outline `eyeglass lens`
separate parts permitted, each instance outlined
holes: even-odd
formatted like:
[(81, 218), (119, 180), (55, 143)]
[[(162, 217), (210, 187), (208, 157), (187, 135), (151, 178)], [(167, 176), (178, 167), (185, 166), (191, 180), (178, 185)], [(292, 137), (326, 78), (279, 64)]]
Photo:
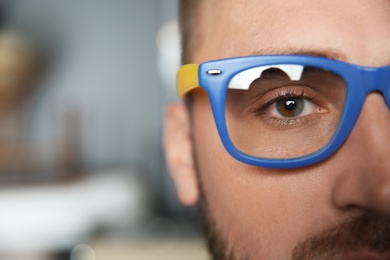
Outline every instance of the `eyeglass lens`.
[(239, 151), (252, 156), (266, 158), (294, 158), (307, 155), (319, 150), (328, 144), (335, 134), (342, 116), (346, 97), (346, 82), (342, 77), (333, 72), (320, 68), (296, 64), (274, 64), (245, 70), (235, 75), (231, 80), (227, 88), (225, 112), (228, 134), (233, 144)]

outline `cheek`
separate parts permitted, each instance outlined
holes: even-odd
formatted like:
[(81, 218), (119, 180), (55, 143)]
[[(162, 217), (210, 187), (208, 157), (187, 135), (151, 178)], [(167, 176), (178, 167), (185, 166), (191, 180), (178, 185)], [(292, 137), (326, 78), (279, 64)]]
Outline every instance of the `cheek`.
[(336, 220), (330, 201), (333, 178), (329, 167), (320, 165), (309, 168), (297, 170), (275, 170), (249, 166), (234, 159), (225, 150), (218, 135), (206, 94), (198, 91), (194, 108), (194, 136), (196, 156), (204, 191), (214, 217), (217, 223), (217, 227), (227, 239), (228, 244), (257, 257), (274, 255), (275, 259), (287, 257), (299, 241), (303, 241), (307, 236), (334, 224)]

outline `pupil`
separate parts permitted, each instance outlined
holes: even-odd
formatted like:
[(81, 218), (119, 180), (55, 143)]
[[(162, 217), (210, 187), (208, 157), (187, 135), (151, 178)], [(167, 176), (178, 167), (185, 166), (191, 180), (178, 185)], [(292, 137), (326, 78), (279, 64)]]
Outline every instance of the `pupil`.
[(276, 107), (279, 114), (283, 117), (294, 117), (299, 116), (302, 112), (304, 108), (304, 100), (301, 98), (289, 98), (281, 100), (280, 100), (276, 102)]
[(286, 100), (285, 105), (285, 107), (286, 109), (291, 111), (296, 109), (297, 108), (297, 104), (296, 100), (290, 99), (288, 100)]

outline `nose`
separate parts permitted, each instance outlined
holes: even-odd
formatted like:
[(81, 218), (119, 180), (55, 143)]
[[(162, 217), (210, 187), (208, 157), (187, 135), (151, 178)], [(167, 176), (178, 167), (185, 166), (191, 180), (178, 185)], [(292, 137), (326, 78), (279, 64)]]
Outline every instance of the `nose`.
[(358, 208), (362, 210), (369, 211), (386, 217), (390, 217), (390, 112), (382, 96), (378, 93), (371, 93), (366, 100), (358, 120), (348, 139), (337, 153), (339, 167), (336, 174), (334, 185), (332, 192), (332, 199), (335, 205), (339, 208), (345, 209)]

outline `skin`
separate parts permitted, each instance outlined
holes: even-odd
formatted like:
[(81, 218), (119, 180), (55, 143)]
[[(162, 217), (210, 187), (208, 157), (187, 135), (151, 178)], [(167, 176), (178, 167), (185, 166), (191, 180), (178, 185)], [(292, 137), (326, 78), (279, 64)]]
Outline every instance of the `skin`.
[[(226, 241), (227, 248), (234, 250), (237, 260), (248, 256), (252, 259), (291, 259), (291, 254), (297, 244), (316, 234), (334, 227), (347, 220), (370, 213), (389, 220), (390, 215), (390, 113), (380, 93), (373, 93), (368, 96), (356, 125), (347, 140), (333, 156), (317, 164), (303, 168), (282, 170), (261, 168), (244, 164), (231, 157), (223, 147), (216, 129), (207, 95), (202, 89), (194, 90), (193, 110), (191, 115), (185, 106), (180, 104), (171, 104), (167, 110), (166, 126), (164, 139), (168, 166), (176, 186), (179, 199), (186, 206), (198, 204), (200, 197), (199, 183), (203, 190), (216, 226)], [(198, 63), (215, 59), (245, 55), (311, 52), (319, 52), (330, 57), (365, 66), (384, 66), (390, 64), (390, 0), (331, 0), (321, 1), (303, 0), (298, 1), (280, 0), (276, 1), (208, 0), (202, 2), (198, 23), (201, 37), (200, 44), (192, 54), (192, 63)]]

